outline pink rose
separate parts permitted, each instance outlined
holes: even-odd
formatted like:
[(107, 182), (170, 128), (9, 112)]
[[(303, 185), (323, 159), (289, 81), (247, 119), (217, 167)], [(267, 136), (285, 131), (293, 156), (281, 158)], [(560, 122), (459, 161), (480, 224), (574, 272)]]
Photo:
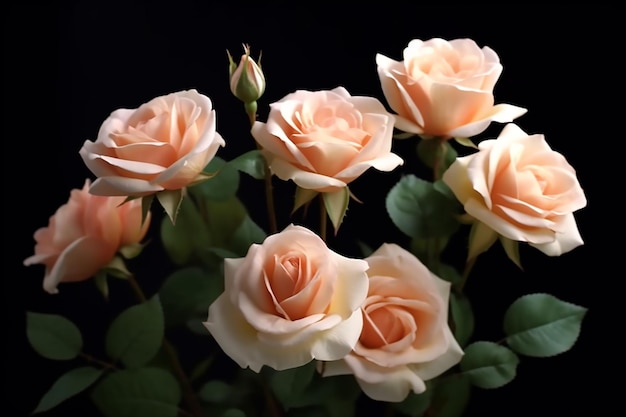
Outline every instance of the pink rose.
[(210, 99), (194, 90), (187, 90), (155, 98), (136, 109), (120, 109), (113, 112), (102, 124), (96, 142), (86, 141), (81, 149), (80, 154), (88, 168), (98, 177), (90, 189), (92, 193), (100, 195), (143, 196), (166, 190), (179, 190), (202, 179), (201, 172), (215, 155), (219, 147), (225, 145), (223, 138), (217, 133), (215, 115)]
[(397, 113), (396, 127), (403, 131), (417, 134), (425, 138), (439, 137), (445, 139), (454, 137), (463, 138), (474, 136), (485, 130), (492, 121), (504, 123), (509, 122), (525, 113), (526, 109), (507, 104), (494, 105), (493, 89), (503, 69), (496, 53), (488, 47), (479, 48), (472, 39), (457, 39), (449, 41), (437, 38), (425, 41), (417, 39), (411, 41), (404, 50), (403, 61), (395, 61), (378, 53), (376, 57), (379, 77), (384, 94), (390, 107)]
[(366, 259), (368, 263), (369, 288), (367, 298), (362, 305), (363, 329), (358, 342), (351, 353), (342, 359), (318, 365), (324, 376), (353, 374), (364, 393), (372, 399), (389, 402), (401, 402), (412, 391), (419, 394), (426, 390), (425, 382), (439, 375), (459, 362), (463, 354), (448, 325), (448, 305), (450, 285), (429, 271), (414, 255), (395, 244), (384, 244)]
[(257, 122), (252, 126), (252, 134), (263, 150), (272, 172), (283, 180), (292, 180), (301, 188), (324, 192), (338, 191), (365, 172), (370, 167), (389, 172), (403, 163), (402, 159), (391, 152), (394, 118), (377, 99), (370, 97), (351, 96), (342, 86), (329, 91), (297, 91), (270, 105), (270, 111), (267, 123)]
[(139, 243), (144, 237), (150, 225), (150, 212), (142, 225), (141, 220), (142, 213), (141, 200), (134, 200), (124, 203), (125, 197), (108, 197), (89, 194), (90, 181), (86, 180), (83, 188), (72, 190), (68, 202), (60, 207), (50, 219), (48, 226), (38, 229), (33, 236), (36, 241), (35, 254), (24, 260), (24, 265), (45, 264), (45, 272), (43, 287), (48, 293), (58, 293), (57, 285), (62, 282), (74, 282), (86, 280), (93, 276), (111, 261), (120, 248)]
[(499, 235), (514, 241), (526, 242), (553, 257), (569, 251), (583, 243), (574, 218), (573, 212), (586, 206), (586, 198), (577, 179), (575, 171), (562, 155), (552, 150), (541, 134), (528, 135), (515, 124), (507, 124), (497, 139), (485, 140), (478, 145), (479, 151), (473, 154), (458, 158), (443, 175), (443, 180), (451, 189), (459, 201), (464, 205), (465, 211), (479, 222), (470, 244), (470, 258), (489, 248)]
[(264, 364), (277, 370), (299, 367), (314, 359), (335, 360), (344, 356), (353, 348), (361, 332), (362, 324), (361, 306), (367, 293), (368, 281), (366, 272), (367, 264), (364, 260), (346, 258), (330, 250), (321, 238), (305, 227), (290, 225), (281, 232), (267, 237), (262, 244), (253, 244), (244, 258), (225, 259), (225, 290), (209, 308), (208, 319), (204, 324), (226, 354), (243, 368), (248, 367), (258, 373)]

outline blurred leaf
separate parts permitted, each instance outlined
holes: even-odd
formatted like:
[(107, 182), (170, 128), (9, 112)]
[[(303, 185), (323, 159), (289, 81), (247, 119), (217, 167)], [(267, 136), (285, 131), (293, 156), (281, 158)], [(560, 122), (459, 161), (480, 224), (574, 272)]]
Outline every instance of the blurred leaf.
[(321, 377), (318, 373), (314, 373), (313, 378), (302, 395), (296, 396), (290, 399), (289, 403), (292, 408), (297, 408), (312, 407), (310, 411), (313, 413), (321, 406), (325, 411), (325, 416), (330, 417), (338, 417), (353, 416), (355, 413), (356, 402), (362, 391), (353, 375), (342, 375), (327, 377)]
[(246, 255), (250, 246), (254, 243), (261, 244), (267, 235), (266, 232), (251, 219), (250, 216), (246, 215), (241, 223), (234, 233), (229, 246), (237, 255), (242, 257)]
[(97, 288), (106, 300), (108, 300), (109, 296), (108, 276), (107, 276), (106, 272), (101, 269), (95, 275), (93, 280)]
[(203, 401), (215, 403), (223, 403), (227, 401), (230, 396), (232, 392), (232, 387), (224, 381), (218, 380), (211, 380), (206, 383), (200, 388), (199, 392), (199, 396)]
[(173, 225), (169, 219), (164, 218), (161, 223), (161, 240), (168, 255), (173, 262), (179, 265), (186, 265), (197, 256), (198, 251), (203, 249), (209, 247), (211, 243), (208, 228), (194, 203), (190, 198), (185, 198), (182, 203), (176, 225)]
[(507, 343), (512, 349), (521, 354), (536, 357), (548, 357), (560, 354), (571, 349), (579, 337), (582, 321), (587, 311), (586, 308), (570, 303), (562, 301), (549, 294), (538, 293), (523, 296), (517, 299), (507, 310), (504, 317), (504, 328)]
[(369, 257), (374, 251), (369, 245), (364, 242), (360, 240), (357, 240), (356, 243), (359, 248), (362, 258)]
[(445, 377), (439, 380), (426, 390), (433, 390), (431, 404), (428, 410), (428, 415), (439, 417), (460, 417), (464, 415), (467, 406), (469, 402), (471, 391), (471, 385), (468, 378), (463, 375), (456, 374), (455, 376)]
[(56, 380), (49, 390), (46, 392), (33, 412), (33, 414), (43, 412), (51, 409), (68, 399), (83, 391), (91, 385), (103, 374), (103, 370), (88, 366), (68, 371)]
[(224, 200), (229, 199), (235, 196), (238, 190), (240, 180), (239, 173), (235, 167), (231, 164), (226, 163), (226, 161), (219, 157), (214, 157), (205, 168), (205, 172), (215, 173), (215, 176), (194, 186), (189, 188), (190, 193), (200, 199), (219, 200)]
[(137, 368), (149, 362), (157, 353), (161, 346), (164, 334), (164, 322), (163, 311), (157, 294), (149, 300), (141, 304), (130, 307), (113, 320), (106, 334), (106, 353), (115, 361), (120, 360), (127, 368)]
[(215, 360), (215, 354), (210, 354), (212, 355), (203, 360), (194, 367), (190, 374), (190, 378), (191, 382), (194, 382), (206, 375), (208, 370)]
[(83, 342), (81, 332), (75, 324), (66, 318), (59, 315), (31, 312), (27, 312), (26, 317), (26, 327), (27, 337), (34, 350), (42, 356), (49, 359), (60, 360), (68, 360), (77, 357), (82, 348)]
[(469, 147), (474, 149), (478, 149), (478, 147), (471, 139), (464, 137), (460, 137), (456, 138), (455, 136), (454, 140), (458, 143), (463, 146)]
[(404, 415), (411, 417), (421, 417), (428, 408), (432, 400), (433, 390), (429, 389), (420, 394), (416, 394), (411, 391), (404, 401), (396, 403), (392, 403), (393, 408)]
[(246, 417), (246, 415), (242, 410), (234, 408), (229, 408), (224, 411), (224, 412), (220, 414), (220, 417)]
[(449, 282), (454, 285), (461, 282), (462, 276), (456, 268), (448, 264), (440, 263), (438, 266), (438, 276), (442, 279)]
[(450, 238), (446, 237), (422, 238), (412, 238), (410, 244), (410, 249), (412, 253), (434, 273), (439, 276), (441, 274), (440, 267), (441, 264), (440, 259), (440, 255), (445, 248)]
[(419, 158), (424, 164), (430, 168), (434, 168), (436, 163), (438, 163), (438, 167), (437, 178), (441, 178), (444, 171), (456, 160), (457, 154), (454, 148), (450, 145), (449, 141), (443, 141), (436, 139), (422, 140), (417, 143), (417, 153)]
[(159, 417), (176, 417), (179, 412), (178, 405), (181, 399), (181, 390), (178, 382), (174, 376), (166, 370), (155, 368), (141, 368), (130, 370), (122, 370), (110, 374), (97, 385), (92, 393), (92, 398), (96, 406), (105, 417), (136, 417), (140, 416)]
[(111, 275), (114, 277), (122, 279), (127, 279), (132, 276), (131, 272), (127, 268), (125, 264), (124, 259), (120, 256), (115, 256), (102, 268), (106, 273)]
[(472, 385), (485, 389), (489, 389), (498, 388), (508, 383), (514, 379), (516, 375), (516, 370), (519, 360), (516, 354), (508, 348), (492, 342), (480, 341), (471, 344), (464, 349), (465, 353), (460, 363), (460, 367), (464, 374), (469, 378)]
[(196, 315), (198, 311), (207, 311), (210, 304), (223, 292), (224, 288), (222, 274), (218, 271), (210, 271), (202, 269), (198, 267), (187, 267), (189, 268), (178, 269), (165, 279), (159, 292), (160, 301), (162, 306), (165, 319), (165, 325), (168, 327), (183, 324)]
[(231, 249), (229, 244), (233, 236), (248, 214), (246, 208), (238, 198), (234, 197), (230, 199), (221, 201), (206, 201), (204, 207), (208, 231), (211, 241), (209, 246), (227, 249)]
[(386, 205), (387, 211), (392, 221), (400, 230), (411, 238), (420, 239), (447, 237), (458, 229), (459, 223), (455, 217), (459, 209), (458, 200), (452, 200), (437, 190), (432, 184), (413, 175), (406, 175), (390, 190), (386, 198)]
[(453, 324), (455, 338), (461, 347), (465, 346), (470, 340), (474, 330), (475, 322), (473, 311), (469, 299), (463, 294), (459, 294), (455, 292), (450, 292), (450, 311)]
[(260, 150), (253, 150), (242, 154), (228, 162), (228, 165), (257, 179), (264, 179), (265, 175), (265, 159)]
[(276, 397), (281, 403), (285, 409), (289, 409), (298, 398), (305, 394), (307, 387), (311, 381), (315, 372), (315, 361), (312, 361), (307, 364), (299, 367), (280, 371), (276, 371), (272, 373), (269, 382), (272, 390)]

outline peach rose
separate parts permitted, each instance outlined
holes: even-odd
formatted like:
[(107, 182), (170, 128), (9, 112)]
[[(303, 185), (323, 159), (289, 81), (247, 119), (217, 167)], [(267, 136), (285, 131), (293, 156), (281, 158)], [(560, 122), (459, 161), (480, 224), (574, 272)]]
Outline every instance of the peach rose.
[(383, 91), (389, 106), (397, 113), (396, 128), (406, 132), (415, 133), (426, 139), (436, 137), (447, 139), (455, 137), (464, 138), (474, 136), (485, 130), (492, 121), (504, 123), (509, 122), (525, 113), (526, 109), (507, 104), (494, 105), (493, 89), (503, 69), (497, 54), (488, 47), (479, 48), (472, 39), (457, 39), (449, 41), (437, 38), (425, 41), (417, 39), (411, 41), (404, 50), (403, 61), (396, 61), (380, 54), (376, 55), (377, 68)]
[(318, 365), (324, 376), (353, 374), (364, 393), (372, 399), (389, 402), (399, 402), (405, 399), (410, 391), (421, 393), (427, 389), (424, 382), (439, 375), (459, 362), (463, 354), (448, 325), (448, 304), (450, 284), (430, 272), (414, 255), (395, 244), (384, 244), (366, 259), (368, 263), (369, 288), (367, 297), (362, 306), (363, 330), (353, 351), (343, 359)]
[(301, 226), (290, 225), (281, 232), (267, 237), (262, 244), (253, 244), (244, 258), (225, 259), (225, 290), (209, 308), (208, 319), (204, 324), (226, 354), (243, 368), (248, 367), (258, 373), (264, 364), (277, 370), (299, 367), (314, 359), (335, 360), (344, 356), (353, 348), (361, 332), (362, 324), (361, 306), (367, 293), (368, 281), (366, 272), (367, 264), (364, 260), (346, 258), (330, 250), (319, 236)]
[(299, 90), (270, 105), (270, 111), (267, 123), (255, 122), (252, 128), (252, 134), (263, 150), (272, 172), (283, 180), (292, 180), (301, 188), (324, 192), (338, 191), (371, 167), (384, 171), (390, 171), (403, 163), (401, 158), (391, 152), (394, 118), (377, 99), (370, 97), (351, 96), (342, 86), (329, 91), (311, 91)]
[(225, 145), (223, 138), (217, 133), (215, 115), (210, 99), (194, 90), (187, 90), (155, 98), (136, 109), (117, 109), (102, 123), (96, 142), (86, 141), (80, 150), (80, 154), (86, 165), (98, 178), (92, 185), (90, 192), (99, 195), (144, 196), (165, 190), (179, 190), (202, 179), (201, 172), (215, 155), (219, 147)]
[(577, 179), (575, 171), (562, 155), (552, 150), (541, 134), (528, 135), (515, 124), (507, 124), (497, 138), (480, 142), (478, 152), (464, 157), (457, 158), (444, 174), (443, 179), (464, 206), (466, 212), (480, 223), (470, 245), (470, 252), (477, 254), (487, 249), (496, 239), (497, 235), (516, 241), (526, 242), (551, 256), (557, 256), (583, 244), (572, 212), (586, 206), (586, 198)]
[(43, 286), (44, 290), (51, 294), (58, 293), (57, 287), (60, 282), (74, 282), (86, 280), (93, 276), (111, 261), (119, 249), (125, 246), (139, 243), (144, 237), (150, 225), (150, 212), (142, 225), (141, 220), (142, 213), (141, 200), (134, 200), (124, 203), (125, 197), (108, 197), (89, 194), (90, 181), (86, 180), (82, 189), (72, 189), (68, 202), (57, 209), (56, 213), (50, 217), (48, 226), (38, 229), (35, 233), (35, 254), (24, 260), (24, 265), (45, 264), (45, 272)]

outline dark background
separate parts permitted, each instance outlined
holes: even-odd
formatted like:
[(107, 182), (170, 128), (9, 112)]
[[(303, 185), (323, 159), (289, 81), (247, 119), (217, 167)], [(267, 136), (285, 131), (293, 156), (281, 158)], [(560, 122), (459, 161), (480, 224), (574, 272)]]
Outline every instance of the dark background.
[[(90, 282), (60, 286), (61, 293), (51, 297), (41, 289), (43, 266), (23, 267), (21, 261), (33, 253), (33, 231), (47, 224), (48, 218), (90, 174), (77, 153), (84, 140), (94, 139), (103, 120), (116, 108), (134, 108), (156, 96), (194, 87), (211, 98), (217, 113), (217, 128), (228, 144), (217, 153), (226, 160), (254, 147), (241, 103), (229, 94), (226, 49), (238, 58), (242, 43), (250, 43), (255, 58), (261, 49), (268, 88), (259, 102), (259, 119), (266, 118), (268, 104), (297, 89), (328, 89), (343, 85), (351, 94), (376, 96), (384, 102), (373, 59), (377, 51), (398, 60), (410, 39), (469, 37), (496, 50), (505, 68), (496, 88), (496, 103), (509, 102), (530, 110), (516, 121), (527, 133), (543, 133), (551, 146), (564, 155), (576, 169), (589, 202), (576, 216), (585, 245), (554, 259), (530, 247), (521, 247), (523, 273), (507, 260), (498, 245), (479, 259), (467, 288), (477, 313), (477, 340), (498, 340), (502, 335), (500, 320), (507, 306), (521, 294), (546, 291), (560, 298), (589, 308), (578, 343), (571, 351), (551, 359), (522, 358), (515, 381), (496, 391), (475, 390), (467, 415), (484, 415), (515, 411), (559, 411), (564, 413), (613, 412), (625, 407), (618, 402), (623, 383), (609, 381), (613, 374), (621, 381), (623, 348), (618, 340), (623, 325), (613, 303), (616, 281), (624, 277), (611, 260), (611, 249), (624, 244), (607, 245), (621, 225), (611, 221), (618, 207), (608, 211), (602, 207), (616, 196), (605, 190), (613, 140), (605, 110), (613, 100), (612, 77), (620, 77), (611, 44), (617, 39), (616, 9), (602, 6), (418, 6), (360, 5), (339, 10), (309, 5), (298, 10), (289, 5), (262, 8), (208, 6), (209, 2), (178, 1), (166, 6), (108, 2), (63, 3), (64, 7), (35, 5), (11, 6), (4, 14), (4, 215), (5, 222), (4, 303), (5, 307), (4, 410), (15, 416), (27, 414), (67, 365), (40, 358), (25, 342), (25, 310), (66, 314), (86, 332), (85, 351), (101, 353), (101, 333), (116, 310), (103, 302)], [(357, 253), (351, 243), (358, 235), (374, 248), (384, 241), (407, 242), (386, 217), (383, 204), (385, 194), (401, 175), (417, 170), (411, 159), (393, 173), (368, 172), (350, 187), (365, 205), (352, 204), (338, 238), (328, 243), (345, 254)], [(168, 271), (158, 239), (154, 240), (133, 268), (147, 293), (154, 292)], [(262, 184), (243, 176), (240, 197), (246, 202), (254, 219), (265, 227)], [(92, 411), (88, 402), (71, 400), (47, 415), (58, 416)], [(275, 182), (284, 211), (290, 209), (292, 184)], [(127, 286), (114, 282), (111, 290), (120, 306), (131, 299)], [(394, 144), (398, 153), (413, 154), (409, 141)], [(478, 138), (494, 137), (502, 127), (496, 124)], [(205, 339), (199, 338), (192, 350), (201, 353)], [(281, 228), (290, 221), (285, 212), (280, 217)], [(150, 232), (156, 237), (156, 220)]]

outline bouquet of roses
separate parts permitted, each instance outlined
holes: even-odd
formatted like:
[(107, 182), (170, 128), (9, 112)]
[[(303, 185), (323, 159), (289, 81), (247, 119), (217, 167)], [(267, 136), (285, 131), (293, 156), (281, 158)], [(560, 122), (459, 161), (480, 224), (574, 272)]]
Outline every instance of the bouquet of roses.
[[(521, 357), (550, 357), (567, 351), (575, 345), (586, 309), (545, 293), (524, 294), (512, 303), (502, 319), (505, 336), (499, 341), (475, 340), (473, 307), (464, 290), (478, 257), (498, 243), (508, 258), (521, 268), (519, 244), (527, 244), (550, 256), (558, 256), (583, 244), (573, 213), (587, 204), (573, 167), (539, 134), (528, 133), (512, 122), (527, 109), (495, 101), (493, 90), (503, 68), (495, 51), (470, 39), (446, 39), (410, 40), (400, 61), (378, 54), (375, 59), (385, 103), (374, 97), (353, 95), (343, 87), (320, 91), (296, 90), (270, 105), (266, 121), (258, 120), (258, 100), (266, 90), (265, 74), (247, 46), (237, 62), (228, 53), (231, 92), (242, 102), (250, 123), (251, 149), (228, 161), (217, 156), (229, 140), (218, 134), (212, 100), (194, 89), (156, 97), (135, 109), (117, 109), (103, 122), (95, 141), (86, 140), (79, 153), (96, 180), (87, 179), (35, 234), (35, 249), (24, 265), (44, 265), (43, 289), (53, 295), (71, 282), (91, 280), (106, 299), (115, 300), (110, 280), (126, 280), (138, 302), (122, 309), (102, 331), (105, 356), (96, 357), (83, 349), (82, 329), (62, 315), (28, 311), (26, 332), (31, 345), (43, 357), (72, 364), (43, 395), (34, 412), (43, 413), (76, 395), (88, 395), (105, 417), (246, 416), (347, 416), (382, 406), (387, 416), (461, 416), (473, 388), (494, 389), (513, 381)], [(364, 236), (342, 236), (342, 223), (351, 205), (367, 203), (349, 189), (370, 169), (390, 173), (407, 159), (393, 151), (395, 141), (414, 141), (417, 157), (429, 175), (404, 175), (388, 192), (383, 203), (389, 217), (410, 244), (387, 241), (371, 248)], [(129, 264), (154, 261), (141, 256), (154, 221), (160, 215), (157, 234), (174, 268), (154, 294), (145, 292)], [(264, 209), (244, 204), (238, 192), (242, 175), (255, 179), (264, 191)], [(333, 247), (333, 242), (352, 240), (361, 253), (348, 255)], [(496, 138), (477, 139), (493, 122), (505, 124)], [(448, 252), (461, 235), (462, 263), (452, 262)], [(280, 182), (292, 193), (289, 201), (273, 198)], [(189, 345), (202, 346), (202, 354), (190, 361)], [(278, 218), (282, 207), (287, 204), (288, 219)]]

